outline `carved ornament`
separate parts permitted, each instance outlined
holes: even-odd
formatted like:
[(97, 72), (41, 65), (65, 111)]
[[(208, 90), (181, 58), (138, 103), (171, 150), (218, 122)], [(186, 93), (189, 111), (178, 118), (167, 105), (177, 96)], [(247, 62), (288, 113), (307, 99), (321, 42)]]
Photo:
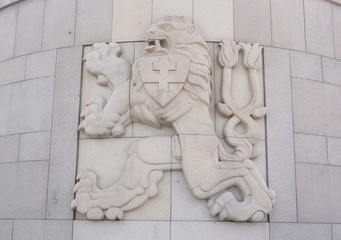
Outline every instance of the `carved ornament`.
[[(95, 96), (89, 100), (82, 112), (79, 130), (94, 138), (121, 137), (125, 132), (126, 127), (134, 122), (139, 122), (157, 128), (168, 125), (174, 129), (177, 146), (174, 154), (177, 161), (172, 162), (161, 150), (162, 141), (160, 137), (143, 138), (132, 143), (129, 148), (129, 156), (125, 161), (125, 166), (117, 181), (107, 188), (100, 188), (98, 182), (99, 177), (92, 168), (80, 172), (77, 177), (77, 182), (74, 188), (75, 198), (72, 203), (72, 208), (85, 215), (92, 220), (100, 220), (106, 218), (112, 220), (123, 219), (126, 212), (137, 208), (153, 197), (157, 197), (159, 184), (165, 171), (182, 170), (188, 185), (195, 196), (200, 199), (208, 199), (207, 206), (212, 217), (217, 215), (220, 220), (245, 221), (259, 221), (272, 211), (276, 195), (267, 186), (252, 160), (257, 155), (254, 146), (259, 138), (259, 130), (255, 120), (264, 117), (267, 110), (262, 104), (262, 91), (258, 77), (258, 72), (262, 65), (262, 47), (258, 44), (246, 44), (222, 40), (218, 60), (223, 69), (221, 91), (222, 101), (216, 105), (217, 112), (226, 120), (223, 130), (224, 140), (234, 149), (233, 154), (226, 151), (216, 133), (209, 111), (211, 92), (211, 61), (208, 46), (196, 27), (188, 20), (182, 17), (165, 17), (149, 28), (146, 33), (146, 56), (140, 58), (132, 66), (124, 59), (120, 58), (121, 53), (120, 46), (115, 43), (97, 43), (93, 45), (93, 50), (84, 57), (85, 69), (97, 78), (97, 83), (110, 89), (112, 93), (108, 99), (102, 96)], [(238, 64), (242, 64), (252, 91), (252, 98), (246, 106), (240, 108), (233, 96), (233, 82), (240, 79), (234, 79), (233, 71)], [(242, 194), (242, 200), (238, 201), (229, 188), (236, 187)], [(237, 129), (242, 124), (245, 130), (242, 134)]]

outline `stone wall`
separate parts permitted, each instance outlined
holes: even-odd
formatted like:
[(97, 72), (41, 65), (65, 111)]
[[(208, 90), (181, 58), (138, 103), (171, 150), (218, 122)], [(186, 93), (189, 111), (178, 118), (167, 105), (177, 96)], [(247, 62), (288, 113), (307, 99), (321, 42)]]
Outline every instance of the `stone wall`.
[[(102, 239), (267, 239), (275, 240), (290, 239), (341, 240), (341, 192), (338, 184), (341, 180), (341, 6), (325, 0), (233, 0), (217, 0), (213, 1), (195, 0), (138, 0), (134, 1), (118, 0), (26, 0), (3, 7), (0, 12), (0, 240), (43, 239), (83, 240)], [(207, 210), (195, 207), (201, 202), (172, 199), (168, 219), (113, 222), (93, 222), (75, 219), (70, 207), (77, 168), (78, 140), (77, 128), (79, 120), (83, 47), (98, 42), (118, 41), (127, 49), (130, 62), (141, 55), (145, 30), (152, 22), (165, 15), (182, 15), (193, 20), (214, 52), (220, 39), (225, 38), (239, 42), (260, 42), (264, 47), (264, 83), (266, 105), (269, 109), (266, 120), (266, 141), (268, 186), (276, 191), (276, 205), (267, 222), (247, 223), (216, 222), (205, 215)], [(174, 193), (174, 197), (189, 195), (182, 175), (178, 172), (172, 179), (173, 184), (183, 184), (179, 191)]]

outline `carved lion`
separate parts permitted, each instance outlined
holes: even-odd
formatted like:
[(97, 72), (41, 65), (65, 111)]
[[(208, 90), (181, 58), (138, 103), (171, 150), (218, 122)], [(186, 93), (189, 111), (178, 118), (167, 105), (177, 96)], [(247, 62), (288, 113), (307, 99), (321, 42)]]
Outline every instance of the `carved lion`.
[[(226, 152), (216, 134), (209, 112), (211, 89), (211, 63), (208, 45), (196, 28), (186, 17), (164, 17), (146, 31), (146, 56), (139, 59), (133, 64), (131, 81), (128, 80), (127, 62), (119, 58), (117, 54), (98, 66), (95, 60), (92, 64), (90, 60), (101, 55), (106, 57), (118, 47), (114, 44), (94, 45), (95, 51), (90, 55), (85, 57), (86, 62), (85, 67), (98, 78), (99, 84), (106, 84), (114, 90), (108, 101), (100, 97), (92, 98), (80, 116), (84, 119), (78, 128), (88, 135), (95, 137), (122, 136), (125, 131), (125, 126), (133, 122), (140, 122), (158, 128), (169, 125), (175, 130), (178, 147), (177, 158), (181, 160), (182, 167), (187, 183), (195, 196), (201, 199), (210, 199), (208, 206), (212, 215), (219, 214), (219, 218), (237, 221), (262, 220), (265, 214), (269, 214), (274, 204), (274, 192), (269, 190), (251, 160), (252, 143), (243, 139), (233, 141), (235, 151), (232, 155)], [(72, 206), (87, 214), (89, 219), (101, 219), (105, 215), (110, 219), (123, 219), (123, 212), (139, 206), (150, 197), (154, 196), (156, 185), (162, 177), (162, 171), (170, 170), (174, 164), (161, 159), (147, 160), (138, 151), (136, 146), (143, 144), (148, 149), (147, 139), (132, 145), (129, 160), (129, 168), (122, 174), (122, 178), (110, 188), (102, 190), (96, 187), (96, 174), (89, 172), (80, 174), (75, 188), (76, 196)], [(230, 106), (224, 108), (236, 115), (237, 122), (249, 121), (245, 113)], [(232, 193), (227, 190), (231, 187), (237, 187), (244, 196), (243, 202), (238, 202)], [(134, 185), (128, 180), (134, 178)], [(177, 168), (181, 165), (175, 162)], [(136, 174), (138, 168), (140, 173)]]

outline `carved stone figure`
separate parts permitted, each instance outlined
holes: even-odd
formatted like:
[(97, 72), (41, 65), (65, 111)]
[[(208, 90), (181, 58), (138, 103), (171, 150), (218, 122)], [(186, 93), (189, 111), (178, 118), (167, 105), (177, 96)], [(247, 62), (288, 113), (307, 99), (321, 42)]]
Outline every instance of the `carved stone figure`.
[[(179, 161), (174, 163), (164, 157), (158, 146), (162, 142), (156, 137), (146, 138), (135, 142), (130, 146), (129, 155), (120, 179), (108, 188), (102, 189), (98, 187), (96, 174), (89, 169), (80, 173), (77, 177), (78, 183), (74, 186), (75, 199), (72, 203), (72, 208), (86, 215), (88, 219), (99, 220), (105, 217), (110, 220), (123, 219), (124, 213), (138, 207), (158, 193), (157, 183), (162, 179), (163, 171), (182, 169), (188, 185), (195, 196), (201, 199), (208, 199), (207, 205), (212, 216), (218, 215), (220, 220), (245, 221), (261, 221), (265, 215), (270, 213), (273, 207), (275, 194), (266, 185), (251, 159), (255, 157), (254, 145), (259, 135), (255, 119), (263, 117), (267, 109), (262, 106), (261, 88), (259, 84), (257, 72), (261, 67), (261, 48), (258, 43), (253, 45), (226, 41), (222, 41), (218, 60), (223, 68), (223, 75), (221, 91), (223, 101), (216, 106), (220, 115), (227, 119), (223, 131), (226, 142), (234, 148), (234, 153), (227, 153), (216, 134), (209, 112), (211, 89), (211, 63), (208, 46), (194, 25), (183, 17), (165, 17), (149, 28), (146, 34), (146, 55), (135, 62), (132, 68), (132, 76), (130, 81), (130, 64), (120, 57), (120, 46), (115, 43), (106, 44), (102, 43), (94, 44), (94, 50), (85, 56), (85, 68), (96, 77), (98, 84), (107, 86), (112, 90), (112, 94), (108, 100), (101, 96), (92, 97), (81, 114), (82, 121), (78, 129), (90, 136), (97, 138), (112, 137), (121, 137), (125, 132), (125, 127), (133, 122), (139, 122), (158, 128), (169, 125), (175, 130), (177, 146), (175, 155)], [(232, 72), (238, 61), (238, 54), (242, 51), (244, 68), (248, 71), (253, 97), (247, 106), (240, 108), (235, 104), (232, 93)], [(242, 201), (237, 201), (234, 195), (228, 190), (232, 187), (237, 187), (243, 196)], [(244, 125), (245, 131), (242, 135), (236, 129), (239, 124)]]

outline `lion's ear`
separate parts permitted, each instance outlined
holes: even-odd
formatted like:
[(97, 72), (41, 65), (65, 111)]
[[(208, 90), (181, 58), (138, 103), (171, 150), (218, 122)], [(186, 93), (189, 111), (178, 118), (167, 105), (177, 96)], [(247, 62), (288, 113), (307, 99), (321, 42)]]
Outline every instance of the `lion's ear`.
[(192, 34), (196, 33), (197, 29), (196, 26), (192, 25), (187, 28), (188, 33)]

